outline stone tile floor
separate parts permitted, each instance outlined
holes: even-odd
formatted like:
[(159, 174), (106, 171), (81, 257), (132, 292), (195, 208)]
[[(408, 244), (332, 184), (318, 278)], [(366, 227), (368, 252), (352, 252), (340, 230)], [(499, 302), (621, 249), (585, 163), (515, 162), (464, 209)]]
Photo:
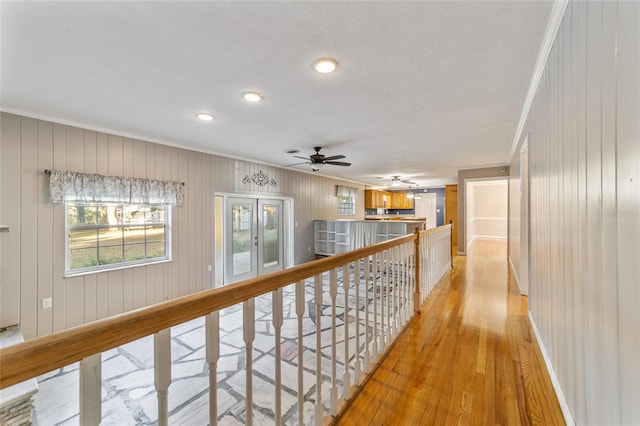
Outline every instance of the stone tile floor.
[[(154, 384), (153, 336), (146, 337), (102, 353), (102, 425), (157, 425), (157, 400)], [(171, 328), (172, 383), (169, 389), (169, 424), (174, 425), (208, 425), (209, 369), (205, 357), (205, 339), (204, 318), (198, 318)], [(242, 328), (242, 305), (235, 305), (220, 312), (220, 358), (217, 365), (218, 418), (221, 425), (245, 424), (245, 360), (246, 354)], [(253, 351), (253, 372), (254, 424), (274, 424), (275, 400), (275, 341), (271, 310), (271, 295), (265, 295), (255, 300), (255, 323), (256, 333)], [(79, 425), (79, 410), (78, 363), (38, 376), (39, 392), (35, 398), (34, 425)], [(284, 320), (282, 328), (282, 411), (284, 424), (297, 424), (297, 384), (299, 356), (297, 346), (297, 317), (295, 313), (295, 285), (283, 288)], [(306, 307), (303, 323), (303, 387), (305, 424), (312, 423), (316, 394), (316, 320), (313, 282), (309, 281), (305, 283)], [(324, 277), (321, 325), (322, 385), (322, 400), (327, 414), (330, 388), (331, 358), (331, 303), (328, 274)], [(344, 295), (340, 272), (336, 328), (338, 385), (342, 394), (342, 375), (344, 371)], [(350, 290), (348, 315), (350, 367), (353, 383), (353, 365), (355, 345), (355, 292)], [(361, 287), (360, 308), (364, 312), (364, 286)], [(364, 345), (364, 326), (361, 326), (360, 347)], [(368, 286), (370, 297), (373, 283)]]

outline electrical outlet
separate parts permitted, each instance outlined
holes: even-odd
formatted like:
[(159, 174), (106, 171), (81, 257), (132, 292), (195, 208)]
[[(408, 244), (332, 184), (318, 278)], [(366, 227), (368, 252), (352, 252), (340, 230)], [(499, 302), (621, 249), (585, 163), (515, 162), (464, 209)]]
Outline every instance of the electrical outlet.
[(209, 272), (213, 271), (212, 270), (212, 265), (208, 265), (208, 267), (207, 267)]
[(308, 252), (311, 252), (311, 248), (312, 247), (308, 246)]
[(52, 307), (52, 298), (43, 298), (41, 302), (42, 305), (42, 309), (51, 309)]

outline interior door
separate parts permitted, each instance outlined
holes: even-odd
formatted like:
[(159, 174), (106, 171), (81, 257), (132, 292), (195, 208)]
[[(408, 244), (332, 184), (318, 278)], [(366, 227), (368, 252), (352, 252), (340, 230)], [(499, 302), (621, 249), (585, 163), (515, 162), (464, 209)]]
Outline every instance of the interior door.
[(246, 198), (229, 198), (228, 203), (225, 227), (227, 236), (225, 254), (225, 283), (229, 284), (279, 270), (284, 268), (283, 250), (284, 244), (284, 216), (282, 200)]

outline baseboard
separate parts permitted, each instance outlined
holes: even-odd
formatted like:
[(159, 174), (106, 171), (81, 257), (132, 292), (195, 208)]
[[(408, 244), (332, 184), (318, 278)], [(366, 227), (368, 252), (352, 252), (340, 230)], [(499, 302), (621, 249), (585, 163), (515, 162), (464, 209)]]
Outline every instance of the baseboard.
[(481, 235), (475, 235), (472, 240), (473, 242), (473, 239), (494, 240), (506, 240), (509, 238), (505, 236), (501, 236)]
[(528, 315), (531, 327), (534, 332), (538, 346), (540, 349), (555, 392), (564, 418), (567, 426), (576, 426), (572, 416), (565, 397), (563, 393), (560, 385), (541, 337), (536, 324), (530, 311), (528, 311)]

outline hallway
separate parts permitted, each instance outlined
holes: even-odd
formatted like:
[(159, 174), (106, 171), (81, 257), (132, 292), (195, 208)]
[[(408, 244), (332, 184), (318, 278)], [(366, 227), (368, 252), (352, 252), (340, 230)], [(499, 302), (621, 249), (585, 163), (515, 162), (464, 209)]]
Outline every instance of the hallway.
[(405, 331), (387, 357), (337, 423), (341, 425), (365, 424), (376, 425), (440, 425), (463, 424), (504, 425), (565, 425), (564, 420), (527, 316), (527, 298), (519, 295), (516, 282), (508, 267), (506, 241), (492, 240), (475, 240), (466, 256), (455, 257), (453, 272), (446, 276), (428, 300), (421, 314)]

